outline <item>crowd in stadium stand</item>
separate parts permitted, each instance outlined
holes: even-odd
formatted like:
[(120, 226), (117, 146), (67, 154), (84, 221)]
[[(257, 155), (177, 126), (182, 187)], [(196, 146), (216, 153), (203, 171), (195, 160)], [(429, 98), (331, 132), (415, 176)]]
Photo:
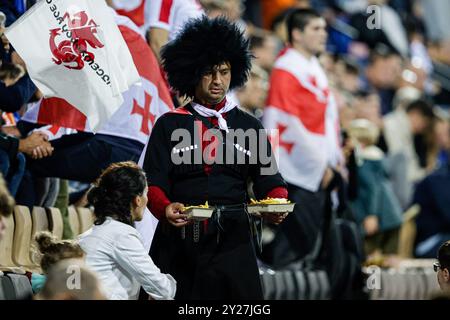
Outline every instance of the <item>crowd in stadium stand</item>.
[[(199, 102), (186, 92), (180, 93), (168, 62), (172, 58), (167, 43), (172, 43), (190, 22), (205, 15), (212, 19), (224, 16), (243, 33), (253, 56), (245, 84), (229, 91), (223, 102), (211, 105), (217, 114), (230, 103), (259, 120), (266, 129), (278, 129), (278, 140), (271, 140), (283, 182), (254, 181), (268, 186), (248, 184), (248, 199), (259, 196), (258, 187), (266, 192), (261, 197), (286, 198), (297, 204), (293, 212), (276, 220), (251, 218), (252, 249), (261, 272), (307, 268), (326, 270), (330, 288), (329, 299), (352, 299), (365, 297), (363, 266), (374, 263), (382, 267), (395, 267), (404, 258), (438, 258), (435, 269), (440, 287), (447, 291), (450, 284), (450, 27), (448, 20), (450, 2), (434, 0), (210, 0), (107, 1), (124, 37), (136, 34), (145, 47), (145, 61), (156, 75), (150, 81), (160, 84), (161, 110), (150, 110), (150, 101), (133, 99), (98, 132), (83, 129), (88, 127), (81, 113), (71, 126), (63, 127), (64, 121), (33, 116), (33, 112), (64, 105), (56, 98), (44, 98), (27, 73), (27, 66), (9, 42), (4, 31), (38, 1), (9, 0), (0, 2), (0, 130), (0, 172), (5, 182), (0, 181), (0, 242), (6, 219), (15, 206), (58, 208), (63, 216), (63, 242), (46, 233), (38, 234), (36, 240), (42, 255), (39, 272), (27, 272), (36, 299), (171, 299), (181, 297), (175, 295), (178, 271), (162, 267), (141, 241), (132, 221), (140, 221), (147, 205), (163, 230), (166, 223), (185, 228), (168, 214), (167, 207), (174, 211), (171, 189), (155, 182), (161, 169), (147, 168), (162, 159), (149, 154), (159, 152), (160, 145), (146, 146), (149, 141), (161, 141), (151, 133), (160, 115)], [(80, 236), (71, 228), (69, 213), (70, 206), (92, 208), (95, 217), (93, 229)], [(70, 265), (81, 268), (82, 278), (96, 281), (83, 280), (83, 290), (67, 291), (60, 271)], [(122, 115), (126, 107), (131, 110), (132, 121)], [(223, 116), (206, 115), (214, 120), (218, 126)], [(406, 231), (411, 222), (415, 225), (413, 233)], [(197, 297), (183, 291), (183, 298)], [(132, 162), (143, 165), (144, 172)]]

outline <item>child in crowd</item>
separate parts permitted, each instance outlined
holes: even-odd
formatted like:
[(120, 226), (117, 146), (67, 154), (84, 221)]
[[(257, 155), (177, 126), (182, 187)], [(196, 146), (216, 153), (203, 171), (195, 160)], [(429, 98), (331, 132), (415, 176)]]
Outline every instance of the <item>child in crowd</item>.
[(380, 251), (385, 254), (397, 254), (399, 234), (399, 229), (402, 223), (402, 211), (399, 202), (395, 196), (389, 181), (385, 168), (384, 162), (385, 156), (382, 150), (376, 146), (379, 135), (379, 130), (377, 126), (371, 122), (365, 119), (357, 119), (352, 121), (348, 130), (350, 137), (354, 139), (356, 144), (358, 180), (357, 197), (350, 203), (355, 214), (357, 221), (361, 224), (365, 237), (365, 246), (366, 254), (371, 254), (376, 251)]

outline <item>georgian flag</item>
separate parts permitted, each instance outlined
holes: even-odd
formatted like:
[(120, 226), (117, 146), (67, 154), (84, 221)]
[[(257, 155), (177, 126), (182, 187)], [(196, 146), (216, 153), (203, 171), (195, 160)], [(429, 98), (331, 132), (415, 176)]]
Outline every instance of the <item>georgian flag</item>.
[[(133, 85), (130, 89), (123, 94), (124, 101), (117, 112), (113, 114), (109, 121), (99, 129), (99, 133), (123, 137), (136, 140), (146, 144), (153, 126), (157, 118), (166, 112), (173, 109), (173, 104), (167, 87), (161, 76), (157, 60), (136, 25), (129, 19), (114, 13), (116, 22), (130, 52), (140, 77), (140, 84)], [(63, 99), (55, 98), (43, 99), (31, 105), (22, 119), (29, 122), (54, 125), (86, 132), (91, 132), (92, 130), (86, 117), (73, 106)]]
[(276, 61), (271, 77), (267, 105), (264, 114), (264, 126), (268, 129), (278, 129), (278, 142), (273, 147), (279, 158), (279, 169), (283, 177), (287, 182), (314, 192), (318, 190), (321, 181), (326, 168), (329, 165), (333, 167), (340, 161), (341, 157), (339, 142), (339, 124), (336, 104), (329, 90), (327, 78), (317, 58), (313, 57), (308, 60), (292, 48), (288, 48)]
[[(157, 118), (166, 112), (174, 108), (168, 88), (161, 75), (158, 63), (153, 53), (147, 44), (138, 27), (128, 18), (114, 13), (116, 22), (129, 49), (141, 78), (141, 85), (133, 85), (130, 90), (124, 93), (124, 102), (119, 109), (98, 133), (130, 138), (147, 144), (151, 131)], [(73, 129), (87, 132), (91, 131), (85, 116), (65, 100), (56, 98), (42, 99), (42, 100), (30, 106), (28, 110), (22, 119), (26, 121), (50, 125), (40, 129), (47, 133), (52, 139), (60, 137), (62, 133), (66, 134), (73, 133)], [(135, 223), (136, 228), (140, 234), (145, 248), (149, 250), (158, 221), (146, 207), (142, 221)], [(142, 158), (146, 154), (144, 149)]]
[(53, 97), (63, 99), (74, 106), (89, 119), (89, 128), (96, 131), (105, 124), (124, 102), (123, 93), (140, 80), (139, 76), (130, 53), (109, 9), (103, 1), (78, 0), (45, 0), (37, 3), (4, 32), (26, 64), (30, 77), (46, 98)]

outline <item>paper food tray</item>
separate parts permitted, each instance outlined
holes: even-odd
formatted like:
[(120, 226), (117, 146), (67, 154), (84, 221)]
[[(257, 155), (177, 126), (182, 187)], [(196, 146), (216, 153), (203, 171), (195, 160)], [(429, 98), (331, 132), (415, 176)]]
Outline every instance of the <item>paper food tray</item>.
[(262, 212), (277, 213), (284, 214), (282, 213), (288, 212), (292, 212), (294, 208), (295, 204), (296, 203), (288, 203), (286, 204), (261, 204), (249, 205), (248, 204), (247, 209), (250, 214), (257, 214)]
[(185, 211), (182, 213), (187, 214), (188, 218), (189, 219), (193, 219), (199, 221), (205, 220), (211, 217), (214, 210), (211, 208), (190, 208)]

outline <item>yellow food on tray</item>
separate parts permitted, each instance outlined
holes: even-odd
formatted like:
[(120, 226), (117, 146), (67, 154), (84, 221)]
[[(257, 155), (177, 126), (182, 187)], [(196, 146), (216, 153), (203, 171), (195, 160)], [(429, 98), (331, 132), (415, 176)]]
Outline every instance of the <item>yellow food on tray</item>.
[(258, 200), (251, 199), (250, 203), (247, 207), (247, 212), (254, 215), (259, 216), (261, 212), (265, 212), (277, 214), (284, 214), (288, 212), (292, 212), (294, 208), (295, 204), (287, 199), (283, 198), (272, 198), (268, 197), (268, 198), (262, 200), (256, 201)]
[(202, 221), (211, 217), (214, 210), (214, 208), (209, 206), (207, 201), (204, 205), (190, 206), (185, 207), (183, 211), (183, 213), (187, 214), (187, 218), (190, 219), (197, 221)]
[(184, 208), (184, 211), (186, 211), (190, 209), (194, 208), (209, 209), (209, 205), (207, 200), (205, 203), (206, 204), (194, 206), (188, 206)]
[(250, 205), (260, 205), (277, 204), (288, 204), (292, 203), (287, 199), (283, 198), (272, 198), (268, 197), (268, 198), (261, 200), (250, 199), (251, 201)]

